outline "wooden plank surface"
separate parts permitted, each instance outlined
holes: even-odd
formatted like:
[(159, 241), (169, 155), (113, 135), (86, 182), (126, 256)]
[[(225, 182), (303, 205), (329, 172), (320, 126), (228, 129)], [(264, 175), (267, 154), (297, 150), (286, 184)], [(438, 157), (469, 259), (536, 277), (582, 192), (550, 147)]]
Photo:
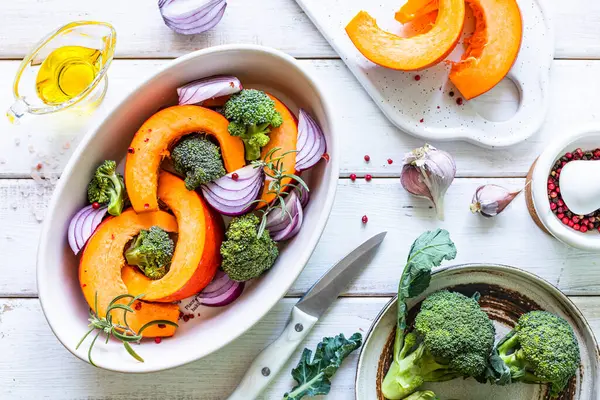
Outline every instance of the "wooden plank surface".
[[(600, 61), (555, 61), (552, 72), (550, 106), (547, 121), (541, 132), (522, 144), (501, 150), (485, 149), (461, 142), (433, 144), (450, 152), (457, 160), (458, 176), (468, 177), (491, 176), (525, 176), (532, 162), (553, 137), (571, 134), (577, 126), (593, 123), (600, 125), (600, 79)], [(25, 118), (19, 126), (10, 125), (6, 118), (0, 117), (0, 177), (17, 178), (30, 177), (32, 169), (40, 162), (44, 163), (43, 174), (60, 174), (73, 149), (86, 131), (110, 111), (131, 89), (168, 62), (167, 60), (118, 60), (111, 66), (109, 90), (103, 103), (92, 117), (70, 112)], [(344, 140), (339, 141), (341, 146), (341, 174), (346, 177), (351, 173), (362, 175), (369, 173), (375, 176), (399, 176), (404, 152), (423, 144), (421, 140), (402, 133), (387, 120), (363, 90), (340, 60), (301, 60), (301, 64), (319, 80), (336, 110), (338, 133)], [(501, 112), (515, 107), (504, 85), (472, 105), (490, 111)], [(0, 93), (9, 93), (18, 61), (0, 61)], [(8, 109), (12, 99), (8, 95), (0, 97), (0, 110)], [(366, 153), (372, 157), (369, 164), (363, 158)], [(456, 106), (449, 96), (447, 106)], [(395, 161), (391, 166), (387, 162), (388, 157)]]
[[(221, 44), (240, 43), (261, 44), (278, 48), (297, 57), (338, 57), (293, 0), (268, 0), (254, 1), (249, 8), (248, 1), (229, 1), (226, 13), (219, 25), (207, 33), (193, 36), (184, 36), (173, 33), (163, 24), (155, 1), (141, 0), (107, 0), (98, 2), (71, 0), (20, 0), (0, 2), (0, 15), (2, 19), (0, 26), (0, 58), (22, 58), (29, 48), (48, 33), (66, 23), (78, 20), (96, 20), (113, 23), (118, 33), (117, 58), (156, 58), (175, 57), (197, 49)], [(552, 12), (556, 30), (556, 58), (600, 58), (600, 3), (596, 1), (574, 0), (567, 2), (552, 0), (543, 0)], [(348, 7), (369, 9), (369, 2), (364, 0), (348, 0)]]
[[(97, 369), (71, 355), (57, 340), (46, 323), (37, 299), (0, 299), (0, 354), (5, 356), (0, 358), (0, 399), (78, 399), (145, 400), (170, 398), (183, 399), (219, 400), (224, 398), (235, 386), (252, 360), (262, 348), (275, 339), (286, 323), (290, 310), (297, 299), (284, 299), (252, 329), (227, 347), (199, 361), (166, 372), (129, 376)], [(303, 347), (314, 348), (322, 337), (342, 333), (347, 336), (357, 331), (365, 334), (379, 311), (390, 299), (384, 298), (344, 298), (338, 300), (316, 326), (285, 366), (274, 382), (259, 399), (280, 399), (294, 384), (288, 372), (296, 365)], [(327, 400), (347, 400), (353, 398), (354, 375), (358, 356), (357, 351), (349, 356), (334, 377), (331, 392)], [(572, 299), (586, 317), (596, 333), (600, 333), (600, 297), (573, 297)], [(143, 354), (143, 347), (156, 345), (150, 342), (142, 345), (139, 352)]]
[[(376, 296), (393, 295), (411, 243), (422, 231), (443, 227), (449, 230), (458, 247), (458, 255), (454, 263), (481, 262), (500, 263), (520, 267), (541, 276), (569, 294), (600, 295), (600, 271), (596, 257), (562, 244), (540, 231), (529, 217), (523, 196), (518, 197), (510, 207), (497, 218), (487, 219), (470, 213), (468, 206), (475, 190), (480, 184), (493, 183), (516, 189), (523, 187), (524, 179), (463, 179), (456, 179), (446, 195), (446, 220), (442, 222), (436, 220), (428, 202), (411, 196), (401, 187), (398, 179), (375, 179), (369, 182), (360, 179), (353, 183), (349, 180), (340, 180), (335, 204), (323, 236), (307, 266), (290, 291), (290, 295), (302, 294), (335, 262), (356, 245), (378, 231), (387, 230), (389, 234), (373, 261), (352, 285), (346, 295)], [(0, 180), (0, 271), (0, 297), (29, 297), (37, 295), (35, 280), (35, 255), (39, 233), (52, 186), (36, 184), (31, 180)], [(362, 225), (361, 218), (364, 214), (370, 218), (368, 224)]]

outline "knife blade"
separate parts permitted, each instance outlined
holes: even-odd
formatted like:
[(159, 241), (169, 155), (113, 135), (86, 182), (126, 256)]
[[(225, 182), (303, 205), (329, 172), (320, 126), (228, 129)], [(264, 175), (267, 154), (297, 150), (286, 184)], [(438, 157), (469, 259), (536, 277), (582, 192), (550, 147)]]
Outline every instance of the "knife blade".
[(281, 369), (298, 346), (304, 339), (318, 320), (341, 293), (365, 266), (367, 259), (381, 243), (385, 237), (387, 232), (381, 232), (366, 241), (346, 255), (325, 273), (307, 292), (293, 308), (289, 322), (281, 335), (261, 352), (254, 360), (238, 386), (229, 396), (227, 400), (248, 400), (255, 399), (268, 385)]

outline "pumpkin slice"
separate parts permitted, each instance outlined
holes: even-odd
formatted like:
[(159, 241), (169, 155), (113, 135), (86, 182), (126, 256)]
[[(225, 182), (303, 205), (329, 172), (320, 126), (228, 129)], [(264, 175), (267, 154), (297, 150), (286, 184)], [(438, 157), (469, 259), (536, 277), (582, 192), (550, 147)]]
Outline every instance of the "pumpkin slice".
[(408, 0), (395, 15), (395, 19), (401, 23), (406, 24), (414, 20), (433, 12), (436, 12), (438, 9), (438, 0)]
[(467, 47), (459, 63), (453, 63), (449, 77), (451, 81), (466, 99), (471, 99), (488, 91), (500, 82), (510, 70), (518, 55), (522, 38), (522, 22), (520, 10), (515, 0), (466, 0), (472, 10), (476, 20), (475, 33), (466, 41)]
[[(163, 211), (138, 214), (132, 209), (128, 209), (117, 217), (108, 219), (99, 226), (84, 248), (80, 261), (79, 272), (79, 278), (81, 287), (86, 300), (92, 309), (94, 309), (95, 296), (98, 295), (98, 307), (96, 311), (100, 317), (105, 317), (108, 304), (116, 297), (130, 292), (121, 277), (121, 269), (127, 264), (122, 253), (126, 244), (138, 234), (140, 230), (148, 229), (153, 226), (158, 226), (169, 232), (177, 232), (177, 222), (175, 217)], [(166, 304), (148, 303), (144, 301), (137, 301), (133, 306), (135, 312), (127, 314), (127, 321), (132, 329), (137, 332), (143, 325), (153, 320), (168, 320), (176, 323), (179, 316), (178, 306), (174, 304)], [(160, 337), (173, 336), (176, 328), (168, 325), (162, 328), (151, 326), (142, 332), (144, 337)], [(114, 323), (123, 324), (123, 310), (111, 311)], [(121, 299), (120, 303), (126, 304), (129, 299)]]
[(143, 293), (145, 300), (161, 302), (171, 302), (183, 299), (196, 294), (211, 282), (221, 262), (219, 249), (223, 239), (222, 217), (213, 213), (196, 191), (188, 191), (183, 180), (176, 176), (167, 172), (161, 172), (158, 181), (158, 195), (160, 199), (175, 215), (178, 227), (178, 238), (169, 271), (163, 278), (156, 280), (150, 280), (137, 267), (127, 266), (122, 270), (122, 278), (129, 293), (136, 295)]
[[(269, 151), (274, 148), (279, 148), (281, 149), (272, 156), (276, 157), (288, 151), (296, 150), (297, 145), (298, 129), (297, 121), (294, 115), (283, 103), (273, 96), (269, 94), (268, 95), (275, 103), (275, 107), (282, 117), (283, 123), (277, 128), (272, 128), (269, 134), (270, 138), (269, 142), (261, 151), (261, 158), (264, 159)], [(296, 157), (296, 153), (292, 152), (284, 156), (283, 163), (285, 173), (295, 173)], [(270, 203), (275, 199), (275, 195), (270, 193), (268, 188), (270, 180), (267, 178), (263, 187), (260, 199)], [(291, 182), (291, 178), (285, 178), (282, 181), (282, 186)], [(258, 208), (264, 207), (267, 204), (259, 201)]]
[(134, 209), (138, 212), (155, 211), (159, 209), (157, 198), (157, 179), (159, 167), (162, 159), (168, 156), (170, 146), (183, 136), (195, 132), (202, 132), (212, 136), (217, 140), (220, 146), (225, 168), (229, 173), (245, 166), (244, 147), (242, 140), (238, 137), (230, 136), (227, 130), (228, 122), (221, 114), (204, 107), (191, 105), (182, 105), (167, 108), (158, 112), (148, 119), (135, 134), (127, 154), (125, 170), (125, 179), (128, 195)]
[(439, 10), (434, 26), (428, 32), (416, 35), (409, 38), (404, 38), (382, 30), (368, 13), (364, 11), (359, 12), (346, 27), (346, 31), (352, 41), (359, 51), (369, 60), (379, 65), (396, 70), (410, 71), (423, 69), (436, 64), (445, 58), (455, 47), (461, 35), (465, 16), (464, 0), (439, 0)]

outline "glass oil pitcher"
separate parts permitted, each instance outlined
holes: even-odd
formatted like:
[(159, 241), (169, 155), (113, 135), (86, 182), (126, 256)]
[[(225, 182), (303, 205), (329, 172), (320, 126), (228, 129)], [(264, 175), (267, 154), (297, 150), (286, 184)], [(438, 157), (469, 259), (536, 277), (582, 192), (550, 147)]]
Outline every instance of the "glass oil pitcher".
[(25, 57), (20, 65), (13, 84), (14, 103), (6, 113), (11, 122), (16, 122), (27, 113), (36, 115), (52, 113), (74, 106), (84, 109), (92, 109), (101, 102), (107, 90), (108, 82), (106, 73), (113, 58), (116, 41), (116, 33), (112, 25), (107, 23), (87, 21), (80, 21), (67, 24), (46, 37)]

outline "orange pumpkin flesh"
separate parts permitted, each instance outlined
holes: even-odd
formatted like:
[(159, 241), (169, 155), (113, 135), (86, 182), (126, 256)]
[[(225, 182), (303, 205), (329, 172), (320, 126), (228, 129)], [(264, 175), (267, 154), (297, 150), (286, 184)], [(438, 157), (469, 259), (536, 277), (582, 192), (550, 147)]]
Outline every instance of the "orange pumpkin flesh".
[(227, 130), (228, 122), (222, 115), (205, 107), (190, 105), (183, 105), (170, 107), (157, 112), (144, 123), (136, 133), (132, 141), (126, 158), (125, 179), (128, 195), (133, 207), (138, 212), (158, 211), (157, 192), (158, 171), (162, 159), (169, 155), (169, 147), (183, 136), (195, 132), (202, 132), (212, 136), (217, 140), (220, 146), (225, 168), (229, 173), (245, 166), (244, 146), (241, 138), (230, 136)]
[[(126, 244), (138, 234), (140, 230), (147, 229), (153, 226), (158, 226), (169, 232), (177, 232), (178, 228), (176, 218), (163, 211), (138, 214), (130, 208), (117, 217), (108, 219), (99, 226), (84, 248), (80, 261), (79, 274), (80, 285), (87, 302), (93, 310), (96, 292), (98, 297), (98, 307), (96, 311), (100, 317), (105, 317), (109, 302), (118, 295), (129, 293), (128, 289), (121, 277), (121, 269), (127, 264), (122, 253)], [(127, 314), (127, 321), (132, 329), (137, 332), (144, 324), (153, 320), (167, 320), (177, 323), (179, 312), (177, 304), (166, 304), (148, 303), (144, 301), (137, 301), (133, 306), (135, 312)], [(175, 327), (169, 326), (162, 328), (153, 325), (142, 332), (144, 337), (161, 337), (172, 336), (175, 332)], [(123, 324), (123, 310), (117, 310), (112, 312), (113, 321), (118, 324)], [(129, 299), (123, 299), (119, 303), (127, 303)]]
[[(296, 150), (297, 145), (298, 129), (296, 118), (288, 108), (283, 103), (273, 96), (269, 94), (268, 95), (275, 103), (275, 107), (282, 117), (283, 123), (277, 128), (271, 128), (269, 143), (261, 149), (261, 158), (264, 159), (269, 151), (275, 148), (281, 148), (278, 152), (274, 153), (272, 157), (276, 157), (288, 151), (292, 151), (284, 157), (283, 164), (285, 173), (295, 173), (296, 157), (296, 153), (292, 150)], [(267, 179), (263, 187), (260, 199), (270, 203), (275, 199), (275, 195), (270, 193), (268, 188), (270, 180)], [(282, 181), (282, 186), (291, 182), (291, 178), (285, 178)], [(259, 202), (258, 209), (265, 206), (265, 202)]]
[(516, 59), (520, 48), (522, 36), (522, 21), (520, 11), (515, 0), (467, 0), (476, 19), (476, 26), (474, 34), (466, 41), (467, 48), (460, 61), (453, 64), (449, 77), (452, 82), (466, 99), (470, 99), (485, 93), (501, 81), (510, 70)]
[(404, 38), (385, 31), (378, 27), (374, 18), (364, 11), (359, 12), (346, 27), (346, 31), (352, 41), (357, 48), (366, 58), (379, 65), (393, 69), (407, 71), (424, 69), (441, 61), (454, 49), (461, 35), (465, 16), (465, 9), (464, 0), (439, 0), (439, 9), (435, 24), (428, 32), (408, 38)]
[(410, 0), (401, 7), (401, 8), (395, 15), (395, 19), (401, 23), (405, 24), (430, 13), (438, 11), (438, 0)]
[(162, 278), (157, 280), (150, 280), (137, 268), (129, 266), (122, 269), (122, 279), (126, 286), (129, 293), (135, 295), (143, 293), (145, 300), (160, 302), (171, 302), (183, 299), (198, 293), (212, 280), (220, 264), (220, 255), (219, 250), (223, 237), (223, 230), (221, 217), (211, 212), (201, 197), (194, 191), (188, 191), (183, 180), (176, 176), (167, 172), (161, 172), (158, 179), (158, 197), (175, 215), (178, 228), (178, 237), (169, 272)]

